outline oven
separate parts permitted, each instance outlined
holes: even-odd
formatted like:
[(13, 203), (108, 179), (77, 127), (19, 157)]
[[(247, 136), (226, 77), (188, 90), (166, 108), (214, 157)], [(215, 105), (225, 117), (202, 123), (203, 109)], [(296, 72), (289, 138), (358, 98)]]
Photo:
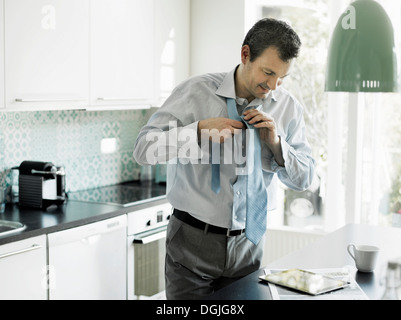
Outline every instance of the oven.
[(165, 299), (165, 277), (164, 273), (165, 259), (165, 241), (168, 222), (172, 213), (172, 207), (166, 200), (155, 202), (144, 209), (133, 211), (128, 213), (128, 231), (127, 246), (128, 250), (127, 259), (127, 279), (128, 283), (127, 288), (128, 292), (127, 297), (130, 300), (147, 299)]

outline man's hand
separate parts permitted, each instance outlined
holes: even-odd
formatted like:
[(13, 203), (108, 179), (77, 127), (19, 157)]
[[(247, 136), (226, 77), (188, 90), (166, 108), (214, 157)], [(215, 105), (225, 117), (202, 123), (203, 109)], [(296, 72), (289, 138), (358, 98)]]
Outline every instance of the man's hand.
[(207, 134), (213, 142), (218, 142), (223, 143), (227, 138), (232, 137), (236, 130), (243, 129), (245, 128), (245, 124), (242, 122), (226, 118), (212, 118), (208, 119), (199, 121), (198, 128), (198, 138), (201, 138), (202, 130), (206, 130), (203, 133)]
[(273, 153), (276, 161), (280, 166), (284, 166), (284, 157), (283, 159), (280, 137), (277, 135), (276, 124), (273, 118), (266, 113), (259, 111), (255, 109), (244, 111), (244, 120), (251, 124), (256, 128), (258, 128), (261, 140), (266, 143)]

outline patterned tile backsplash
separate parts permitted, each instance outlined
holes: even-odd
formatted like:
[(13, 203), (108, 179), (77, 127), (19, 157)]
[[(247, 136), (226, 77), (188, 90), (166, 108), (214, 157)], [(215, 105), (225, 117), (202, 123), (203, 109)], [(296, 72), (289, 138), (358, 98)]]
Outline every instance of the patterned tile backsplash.
[[(73, 110), (22, 112), (0, 112), (0, 184), (10, 184), (12, 179), (10, 168), (17, 166), (24, 160), (42, 161), (51, 162), (58, 166), (64, 166), (66, 171), (66, 191), (75, 191), (133, 180), (134, 168), (139, 168), (132, 156), (135, 140), (140, 130), (146, 123), (152, 112), (152, 110), (97, 111), (90, 112)], [(115, 152), (101, 153), (101, 141), (108, 138), (115, 139), (116, 147)]]

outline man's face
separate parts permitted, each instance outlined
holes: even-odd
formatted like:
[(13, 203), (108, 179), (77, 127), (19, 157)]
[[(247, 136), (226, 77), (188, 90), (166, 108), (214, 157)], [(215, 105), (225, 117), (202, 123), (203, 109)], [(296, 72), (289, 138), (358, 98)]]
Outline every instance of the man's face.
[(278, 51), (275, 47), (268, 47), (257, 59), (252, 62), (250, 60), (250, 51), (248, 46), (244, 46), (242, 49), (242, 62), (244, 66), (243, 71), (244, 69), (242, 80), (243, 89), (246, 93), (246, 98), (250, 101), (256, 98), (265, 99), (270, 91), (275, 89), (281, 84), (283, 79), (287, 76), (291, 65), (291, 61), (287, 62), (284, 62), (280, 59)]

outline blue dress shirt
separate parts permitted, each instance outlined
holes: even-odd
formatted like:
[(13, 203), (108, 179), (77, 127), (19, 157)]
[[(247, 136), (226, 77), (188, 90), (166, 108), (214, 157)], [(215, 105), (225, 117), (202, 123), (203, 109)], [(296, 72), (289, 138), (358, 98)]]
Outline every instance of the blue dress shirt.
[[(161, 163), (167, 163), (167, 198), (173, 207), (189, 213), (198, 219), (206, 223), (234, 230), (245, 228), (246, 205), (246, 178), (241, 172), (242, 164), (235, 161), (224, 163), (222, 151), (220, 170), (221, 191), (217, 194), (211, 190), (211, 170), (209, 153), (210, 143), (207, 138), (198, 140), (197, 128), (200, 120), (222, 117), (229, 118), (226, 103), (226, 98), (236, 99), (239, 116), (247, 109), (257, 107), (274, 118), (282, 147), (285, 167), (278, 166), (269, 148), (262, 141), (262, 164), (264, 180), (268, 195), (268, 211), (276, 208), (277, 176), (284, 185), (295, 190), (302, 191), (309, 187), (313, 179), (315, 163), (306, 136), (303, 115), (303, 108), (297, 100), (282, 87), (270, 93), (266, 99), (255, 99), (250, 103), (245, 99), (236, 97), (234, 79), (236, 68), (230, 72), (195, 76), (181, 83), (173, 92), (160, 109), (155, 112), (147, 124), (140, 132), (136, 141), (134, 152), (135, 159), (141, 165)], [(232, 159), (240, 159), (243, 145), (234, 149)], [(234, 145), (245, 140), (234, 134)]]

